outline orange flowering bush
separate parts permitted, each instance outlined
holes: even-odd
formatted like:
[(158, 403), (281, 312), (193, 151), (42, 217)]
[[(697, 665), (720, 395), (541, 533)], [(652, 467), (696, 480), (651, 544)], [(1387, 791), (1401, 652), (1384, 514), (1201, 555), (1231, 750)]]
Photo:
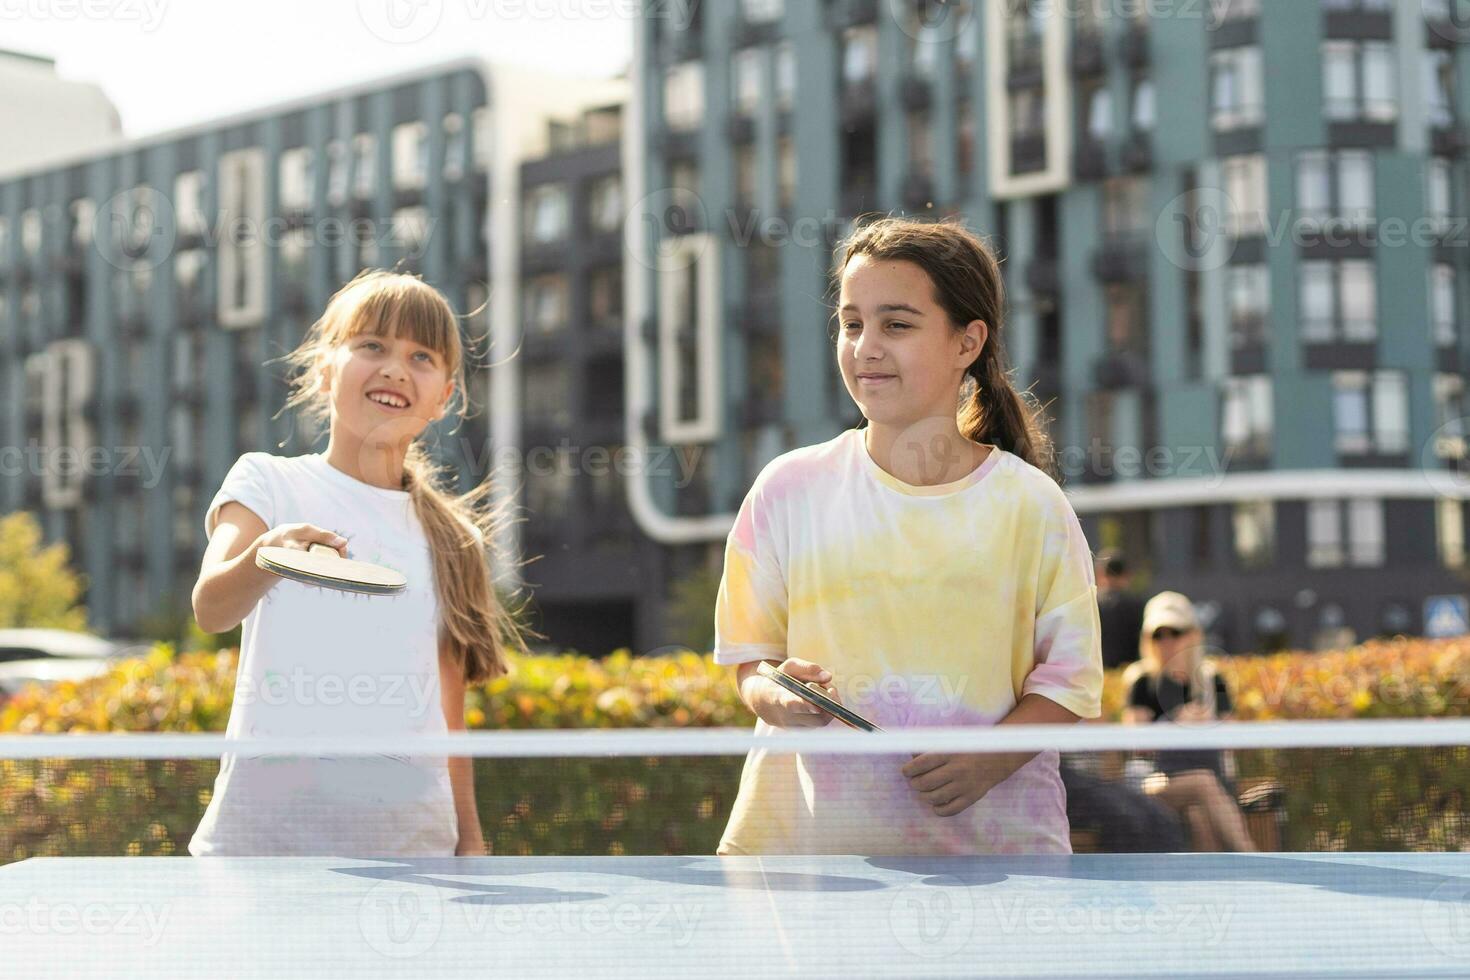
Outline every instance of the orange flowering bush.
[[(739, 758), (478, 759), (475, 784), (488, 842), (496, 853), (687, 853), (713, 850), (739, 779)], [(0, 862), (41, 854), (181, 854), (209, 798), (217, 763), (209, 760), (0, 760)], [(1287, 787), (1287, 847), (1304, 849), (1387, 849), (1470, 846), (1470, 828), (1461, 829), (1460, 803), (1470, 791), (1469, 749), (1406, 748), (1387, 750), (1281, 750), (1236, 753), (1243, 774), (1276, 778)], [(736, 694), (730, 671), (693, 652), (640, 658), (622, 650), (600, 660), (567, 654), (518, 657), (510, 675), (469, 689), (466, 723), (472, 729), (746, 726), (753, 719)], [(1470, 637), (1439, 641), (1402, 639), (1369, 642), (1343, 651), (1220, 658), (1242, 720), (1470, 715)], [(0, 733), (223, 731), (235, 683), (236, 651), (178, 654), (162, 645), (143, 658), (121, 662), (106, 675), (82, 682), (27, 689), (0, 705)], [(1109, 672), (1104, 689), (1104, 718), (1118, 718), (1125, 699), (1119, 672)]]

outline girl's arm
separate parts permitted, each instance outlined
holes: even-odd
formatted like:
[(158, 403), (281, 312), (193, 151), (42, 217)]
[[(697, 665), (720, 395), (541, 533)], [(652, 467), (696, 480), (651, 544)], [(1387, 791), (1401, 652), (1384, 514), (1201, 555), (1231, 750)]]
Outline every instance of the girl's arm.
[(237, 501), (228, 501), (221, 506), (204, 555), (200, 575), (192, 592), (192, 606), (196, 623), (207, 633), (227, 632), (239, 624), (268, 590), (281, 579), (255, 566), (255, 558), (259, 548), (270, 546), (304, 549), (318, 542), (343, 550), (346, 540), (335, 533), (307, 524), (287, 524), (269, 530), (257, 514)]
[[(448, 765), (457, 821), (459, 841), (455, 856), (485, 855), (487, 852), (475, 798), (473, 782), (473, 762), (472, 758), (450, 757)], [(439, 656), (439, 667), (442, 708), (449, 731), (465, 731), (465, 678), (462, 666), (441, 646)]]
[[(901, 771), (922, 799), (940, 816), (951, 816), (964, 811), (1037, 755), (1033, 752), (991, 753), (921, 753), (903, 766)], [(1077, 715), (1041, 694), (1029, 693), (997, 724), (1071, 724), (1081, 719)]]

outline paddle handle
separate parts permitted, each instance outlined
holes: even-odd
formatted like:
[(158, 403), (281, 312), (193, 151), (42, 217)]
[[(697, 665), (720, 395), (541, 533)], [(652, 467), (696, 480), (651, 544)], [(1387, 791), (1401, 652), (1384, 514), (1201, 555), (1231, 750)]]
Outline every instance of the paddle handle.
[(328, 554), (340, 557), (340, 553), (336, 549), (321, 543), (317, 542), (311, 544), (308, 549), (308, 553), (315, 553)]

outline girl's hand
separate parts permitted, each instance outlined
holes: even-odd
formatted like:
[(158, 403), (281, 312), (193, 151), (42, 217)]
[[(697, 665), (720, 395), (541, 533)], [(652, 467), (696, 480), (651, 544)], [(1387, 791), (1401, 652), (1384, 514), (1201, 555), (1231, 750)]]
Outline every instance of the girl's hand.
[(343, 557), (347, 557), (346, 547), (347, 539), (331, 531), (310, 524), (299, 523), (278, 525), (259, 537), (256, 542), (256, 548), (267, 547), (282, 547), (306, 551), (312, 544), (321, 543), (333, 548)]
[[(776, 727), (787, 728), (821, 727), (832, 721), (832, 716), (794, 694), (787, 691), (775, 682), (752, 673), (754, 686), (748, 699), (751, 709), (763, 720)], [(828, 685), (832, 678), (831, 673), (820, 665), (796, 658), (789, 658), (780, 664), (780, 670), (803, 682), (814, 682), (822, 686), (829, 695), (840, 702), (840, 697), (835, 689)]]
[(483, 838), (477, 835), (468, 840), (462, 837), (456, 849), (455, 856), (487, 856), (487, 848)]
[(1214, 716), (1207, 706), (1199, 702), (1190, 701), (1177, 708), (1173, 716), (1174, 722), (1197, 723), (1215, 720)]
[(994, 787), (1014, 773), (1030, 757), (1026, 754), (1002, 753), (958, 754), (954, 753), (924, 753), (916, 756), (903, 766), (901, 771), (920, 798), (939, 816), (954, 816), (964, 811), (982, 798)]

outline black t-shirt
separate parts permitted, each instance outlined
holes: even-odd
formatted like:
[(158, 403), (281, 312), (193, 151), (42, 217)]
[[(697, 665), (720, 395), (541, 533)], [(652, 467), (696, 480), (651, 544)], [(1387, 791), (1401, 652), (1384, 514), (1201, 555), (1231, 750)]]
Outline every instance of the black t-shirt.
[[(1151, 713), (1153, 721), (1168, 720), (1176, 710), (1193, 699), (1194, 682), (1183, 684), (1162, 673), (1156, 680), (1146, 672), (1136, 680), (1128, 694), (1128, 706), (1144, 708)], [(1219, 750), (1170, 750), (1157, 752), (1158, 770), (1167, 774), (1193, 769), (1210, 769), (1224, 780), (1223, 753)], [(1217, 674), (1214, 678), (1216, 709), (1218, 715), (1228, 714), (1233, 708), (1224, 679)]]
[(1098, 597), (1102, 655), (1105, 668), (1112, 668), (1139, 660), (1139, 640), (1142, 627), (1145, 602), (1143, 598), (1134, 594), (1117, 590), (1111, 590)]

